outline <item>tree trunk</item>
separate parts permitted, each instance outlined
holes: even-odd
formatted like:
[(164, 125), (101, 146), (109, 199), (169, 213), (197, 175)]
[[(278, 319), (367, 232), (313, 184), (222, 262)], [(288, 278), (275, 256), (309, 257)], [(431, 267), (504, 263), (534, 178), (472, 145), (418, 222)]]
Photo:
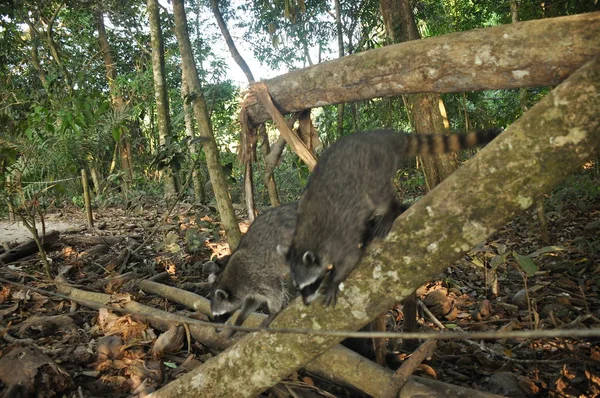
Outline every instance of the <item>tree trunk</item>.
[(206, 138), (203, 144), (209, 175), (217, 206), (231, 250), (236, 248), (241, 237), (239, 226), (237, 222), (228, 190), (227, 183), (220, 161), (218, 148), (213, 133), (209, 115), (197, 71), (189, 38), (187, 20), (184, 7), (183, 0), (172, 0), (175, 25), (175, 31), (182, 59), (182, 66), (185, 70), (185, 76), (193, 97), (193, 108), (200, 136)]
[[(102, 12), (97, 12), (95, 15), (98, 33), (98, 39), (100, 50), (104, 60), (105, 67), (113, 109), (118, 112), (124, 107), (124, 101), (116, 85), (117, 72), (115, 67), (115, 63), (110, 52), (110, 49), (104, 24), (104, 17)], [(124, 176), (125, 183), (129, 182), (133, 179), (131, 154), (130, 147), (126, 133), (122, 130), (121, 136), (118, 145), (121, 161), (121, 165)]]
[[(386, 239), (373, 245), (344, 284), (346, 288), (339, 293), (336, 308), (328, 308), (318, 305), (307, 307), (297, 298), (270, 324), (272, 328), (282, 327), (323, 330), (358, 330), (396, 302), (400, 301), (418, 286), (443, 271), (447, 266), (462, 258), (468, 250), (488, 237), (534, 203), (536, 198), (554, 188), (593, 156), (600, 146), (600, 119), (596, 116), (600, 105), (600, 59), (595, 58), (575, 73), (532, 108), (478, 154), (400, 216)], [(251, 333), (243, 338), (234, 346), (154, 393), (153, 397), (204, 397), (255, 396), (338, 343), (343, 337), (305, 334), (283, 334)]]
[[(444, 134), (448, 132), (444, 122), (445, 107), (439, 94), (419, 94), (406, 96), (408, 107), (407, 111), (411, 116), (417, 133), (433, 133)], [(422, 39), (417, 29), (412, 8), (409, 0), (381, 0), (380, 4), (387, 35), (391, 42), (398, 43)], [(450, 155), (430, 156), (423, 158), (423, 168), (427, 181), (427, 185), (431, 189), (453, 172), (458, 166), (455, 154)]]
[[(181, 93), (183, 100), (184, 119), (186, 136), (190, 138), (191, 144), (189, 145), (190, 157), (195, 160), (200, 152), (198, 144), (195, 141), (195, 135), (193, 115), (193, 109), (190, 107), (187, 99), (190, 94), (189, 88), (185, 74), (185, 69), (182, 67), (182, 80)], [(195, 200), (199, 203), (206, 203), (205, 179), (198, 162), (194, 162), (193, 166), (194, 168), (192, 176), (192, 180)]]
[[(291, 72), (265, 81), (271, 96), (282, 114), (328, 105), (406, 94), (431, 92), (442, 93), (555, 85), (559, 83), (593, 57), (600, 53), (600, 12), (523, 22), (518, 24), (510, 24), (434, 37), (392, 45), (351, 55), (345, 57)], [(256, 99), (246, 98), (243, 102), (253, 126), (270, 119), (268, 112)]]
[(54, 23), (58, 14), (64, 5), (64, 3), (60, 3), (56, 10), (53, 13), (49, 20), (46, 21), (40, 10), (40, 19), (42, 19), (46, 26), (45, 39), (53, 59), (54, 59), (60, 70), (63, 75), (68, 91), (71, 92), (73, 88), (71, 81), (70, 73), (69, 73), (61, 59), (58, 46), (54, 39), (53, 34), (53, 29)]
[[(259, 131), (258, 135), (262, 137), (261, 151), (263, 156), (263, 161), (265, 165), (264, 179), (264, 183), (267, 187), (270, 202), (271, 206), (277, 206), (281, 204), (279, 199), (273, 172), (272, 168), (268, 173), (267, 170), (266, 160), (270, 153), (271, 153), (271, 149), (268, 136), (266, 132), (266, 128), (264, 124), (259, 127)], [(285, 140), (284, 143), (285, 146)]]
[(31, 39), (31, 61), (34, 68), (37, 72), (42, 85), (47, 92), (48, 90), (48, 84), (45, 72), (40, 63), (38, 50), (39, 38), (39, 34), (33, 23), (27, 18), (26, 22), (29, 28)]
[[(342, 27), (341, 16), (341, 7), (340, 0), (334, 0), (335, 8), (335, 12), (336, 26), (338, 45), (338, 58), (342, 58), (344, 55), (344, 44)], [(343, 136), (343, 130), (344, 112), (345, 104), (340, 102), (337, 107), (337, 135), (336, 139), (338, 139)], [(327, 145), (329, 145), (336, 140), (330, 140), (328, 139)]]
[[(242, 70), (250, 84), (256, 81), (249, 67), (243, 58), (239, 53), (232, 38), (218, 6), (217, 0), (210, 0), (213, 13), (230, 52), (234, 60)], [(247, 155), (244, 160), (245, 169), (244, 188), (246, 202), (246, 206), (250, 221), (253, 222), (255, 214), (254, 194), (254, 190), (252, 174), (252, 157), (249, 152), (255, 152), (255, 142), (250, 147), (246, 148)], [(275, 182), (272, 173), (265, 176), (265, 184), (268, 187), (271, 204), (279, 203), (276, 190)], [(269, 152), (268, 136), (264, 135), (262, 148), (263, 156), (267, 156)], [(267, 140), (265, 145), (265, 138)], [(244, 142), (243, 138), (241, 141)]]
[[(168, 91), (165, 74), (164, 47), (160, 21), (158, 0), (147, 0), (147, 7), (150, 26), (150, 33), (152, 49), (152, 66), (157, 115), (159, 138), (160, 144), (165, 148), (170, 145), (172, 136), (170, 120)], [(175, 198), (178, 194), (178, 188), (174, 171), (170, 166), (163, 170), (164, 184), (164, 198)]]

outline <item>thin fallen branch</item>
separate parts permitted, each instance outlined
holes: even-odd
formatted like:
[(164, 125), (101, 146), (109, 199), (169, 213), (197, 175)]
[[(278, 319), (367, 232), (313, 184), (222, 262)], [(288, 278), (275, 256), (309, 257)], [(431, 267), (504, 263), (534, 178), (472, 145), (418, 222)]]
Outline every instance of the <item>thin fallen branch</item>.
[[(0, 264), (5, 263), (9, 263), (38, 252), (39, 250), (38, 246), (35, 240), (31, 239), (32, 240), (27, 241), (0, 255)], [(40, 239), (44, 242), (44, 247), (48, 250), (52, 245), (58, 241), (60, 234), (58, 231), (52, 231)]]
[(392, 377), (392, 381), (385, 390), (383, 396), (385, 398), (393, 398), (397, 397), (399, 392), (407, 382), (409, 378), (424, 360), (432, 356), (438, 343), (434, 340), (429, 340), (424, 343), (415, 351), (411, 355), (396, 371)]

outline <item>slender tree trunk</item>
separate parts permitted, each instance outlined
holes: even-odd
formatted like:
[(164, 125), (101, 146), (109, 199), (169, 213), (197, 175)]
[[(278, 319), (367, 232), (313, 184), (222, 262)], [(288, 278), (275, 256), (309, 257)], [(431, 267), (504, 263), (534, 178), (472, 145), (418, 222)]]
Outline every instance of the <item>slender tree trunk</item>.
[(206, 138), (203, 144), (209, 174), (218, 209), (231, 250), (237, 248), (241, 235), (238, 223), (236, 219), (228, 189), (226, 179), (220, 161), (218, 148), (212, 130), (211, 123), (194, 59), (191, 44), (189, 39), (187, 19), (184, 7), (183, 0), (172, 0), (175, 25), (175, 31), (182, 59), (182, 66), (185, 70), (186, 79), (193, 96), (193, 108), (200, 136)]
[[(185, 74), (185, 69), (182, 67), (182, 80), (181, 93), (183, 100), (184, 119), (186, 134), (186, 136), (190, 138), (191, 143), (189, 147), (190, 155), (195, 160), (200, 152), (198, 145), (194, 140), (196, 136), (194, 128), (193, 110), (188, 103), (188, 96), (191, 95)], [(195, 200), (199, 203), (206, 203), (205, 179), (199, 164), (195, 162), (192, 178), (193, 187)]]
[[(436, 133), (443, 134), (448, 132), (444, 117), (446, 113), (444, 104), (439, 94), (419, 94), (407, 96), (408, 110), (412, 115), (417, 133)], [(387, 35), (393, 43), (397, 43), (421, 39), (420, 35), (417, 29), (411, 5), (409, 0), (380, 0)], [(423, 158), (423, 168), (429, 187), (433, 188), (454, 171), (458, 166), (456, 155), (445, 155), (441, 156)]]
[(32, 64), (37, 72), (43, 87), (48, 91), (48, 84), (45, 72), (40, 63), (39, 58), (38, 48), (39, 40), (39, 34), (33, 23), (28, 19), (25, 20), (29, 28), (31, 39), (31, 57)]
[[(215, 18), (232, 56), (247, 77), (249, 83), (254, 83), (255, 81), (253, 74), (243, 58), (239, 53), (232, 38), (218, 6), (217, 0), (211, 0), (211, 7)], [(252, 157), (249, 153), (244, 160), (244, 189), (247, 212), (250, 222), (253, 222), (256, 214), (254, 199), (254, 192), (252, 166)], [(243, 152), (249, 151), (254, 152), (255, 150), (255, 144), (254, 144)], [(242, 138), (241, 142), (246, 142)]]
[[(46, 26), (45, 38), (52, 57), (55, 61), (63, 75), (67, 87), (69, 92), (71, 92), (73, 87), (71, 81), (70, 74), (61, 59), (58, 46), (54, 39), (53, 34), (53, 29), (54, 23), (58, 14), (64, 5), (65, 4), (61, 2), (48, 21), (44, 21)], [(41, 19), (45, 18), (40, 14)]]
[[(335, 8), (335, 14), (337, 35), (338, 45), (338, 57), (341, 58), (344, 56), (344, 44), (342, 27), (341, 16), (341, 7), (340, 0), (334, 0)], [(343, 137), (344, 125), (343, 127), (344, 116), (344, 112), (345, 104), (341, 103), (337, 105), (337, 138)], [(328, 146), (330, 143), (328, 141)]]
[[(95, 15), (98, 33), (98, 40), (101, 52), (104, 60), (105, 67), (111, 98), (112, 106), (115, 111), (120, 111), (124, 106), (124, 100), (120, 93), (116, 84), (117, 72), (115, 67), (115, 63), (110, 52), (110, 48), (104, 24), (104, 17), (102, 12), (97, 12)], [(129, 182), (133, 179), (132, 166), (132, 162), (130, 154), (131, 151), (128, 138), (123, 130), (118, 144), (119, 152), (121, 160), (121, 165), (124, 176), (125, 183)]]
[[(266, 132), (266, 128), (263, 123), (259, 128), (259, 134), (262, 138), (262, 142), (261, 149), (265, 165), (264, 176), (264, 182), (267, 187), (271, 206), (276, 206), (280, 205), (280, 199), (279, 199), (273, 172), (273, 169), (269, 170), (266, 163), (267, 158), (271, 152), (271, 149), (268, 136)], [(285, 146), (285, 139), (283, 144)]]
[[(172, 136), (170, 120), (168, 90), (165, 75), (164, 46), (160, 22), (160, 18), (158, 0), (147, 0), (147, 7), (150, 26), (150, 33), (152, 49), (152, 65), (155, 97), (156, 103), (159, 138), (160, 144), (165, 147), (170, 145)], [(172, 198), (178, 196), (178, 188), (174, 171), (169, 167), (163, 171), (164, 183), (164, 194), (165, 198)]]

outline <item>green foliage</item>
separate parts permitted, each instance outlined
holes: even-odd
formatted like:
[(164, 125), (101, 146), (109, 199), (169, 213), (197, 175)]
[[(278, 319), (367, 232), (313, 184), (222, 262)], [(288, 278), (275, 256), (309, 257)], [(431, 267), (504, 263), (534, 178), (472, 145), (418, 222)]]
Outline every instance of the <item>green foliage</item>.
[(512, 255), (522, 269), (528, 276), (532, 276), (538, 271), (538, 267), (535, 263), (530, 256), (521, 255), (514, 251), (513, 250)]

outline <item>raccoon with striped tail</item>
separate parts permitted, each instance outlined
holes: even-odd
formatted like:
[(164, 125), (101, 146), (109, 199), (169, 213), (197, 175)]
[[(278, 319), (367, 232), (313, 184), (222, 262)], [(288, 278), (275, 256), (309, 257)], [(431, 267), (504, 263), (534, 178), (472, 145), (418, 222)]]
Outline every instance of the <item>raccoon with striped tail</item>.
[[(309, 305), (317, 296), (320, 285), (327, 276), (328, 285), (325, 292), (324, 306), (335, 305), (338, 288), (358, 263), (364, 251), (361, 241), (369, 222), (375, 214), (381, 214), (373, 230), (376, 237), (385, 237), (390, 230), (396, 217), (407, 208), (396, 200), (392, 180), (399, 167), (399, 162), (403, 157), (457, 152), (462, 149), (486, 144), (502, 132), (498, 129), (475, 131), (467, 134), (433, 135), (409, 134), (388, 130), (380, 130), (355, 134), (341, 138), (322, 155), (309, 178), (308, 184), (298, 204), (298, 223), (290, 246), (280, 245), (276, 250), (283, 256), (290, 267), (292, 276), (303, 297), (304, 304)], [(333, 268), (328, 272), (329, 264)]]

